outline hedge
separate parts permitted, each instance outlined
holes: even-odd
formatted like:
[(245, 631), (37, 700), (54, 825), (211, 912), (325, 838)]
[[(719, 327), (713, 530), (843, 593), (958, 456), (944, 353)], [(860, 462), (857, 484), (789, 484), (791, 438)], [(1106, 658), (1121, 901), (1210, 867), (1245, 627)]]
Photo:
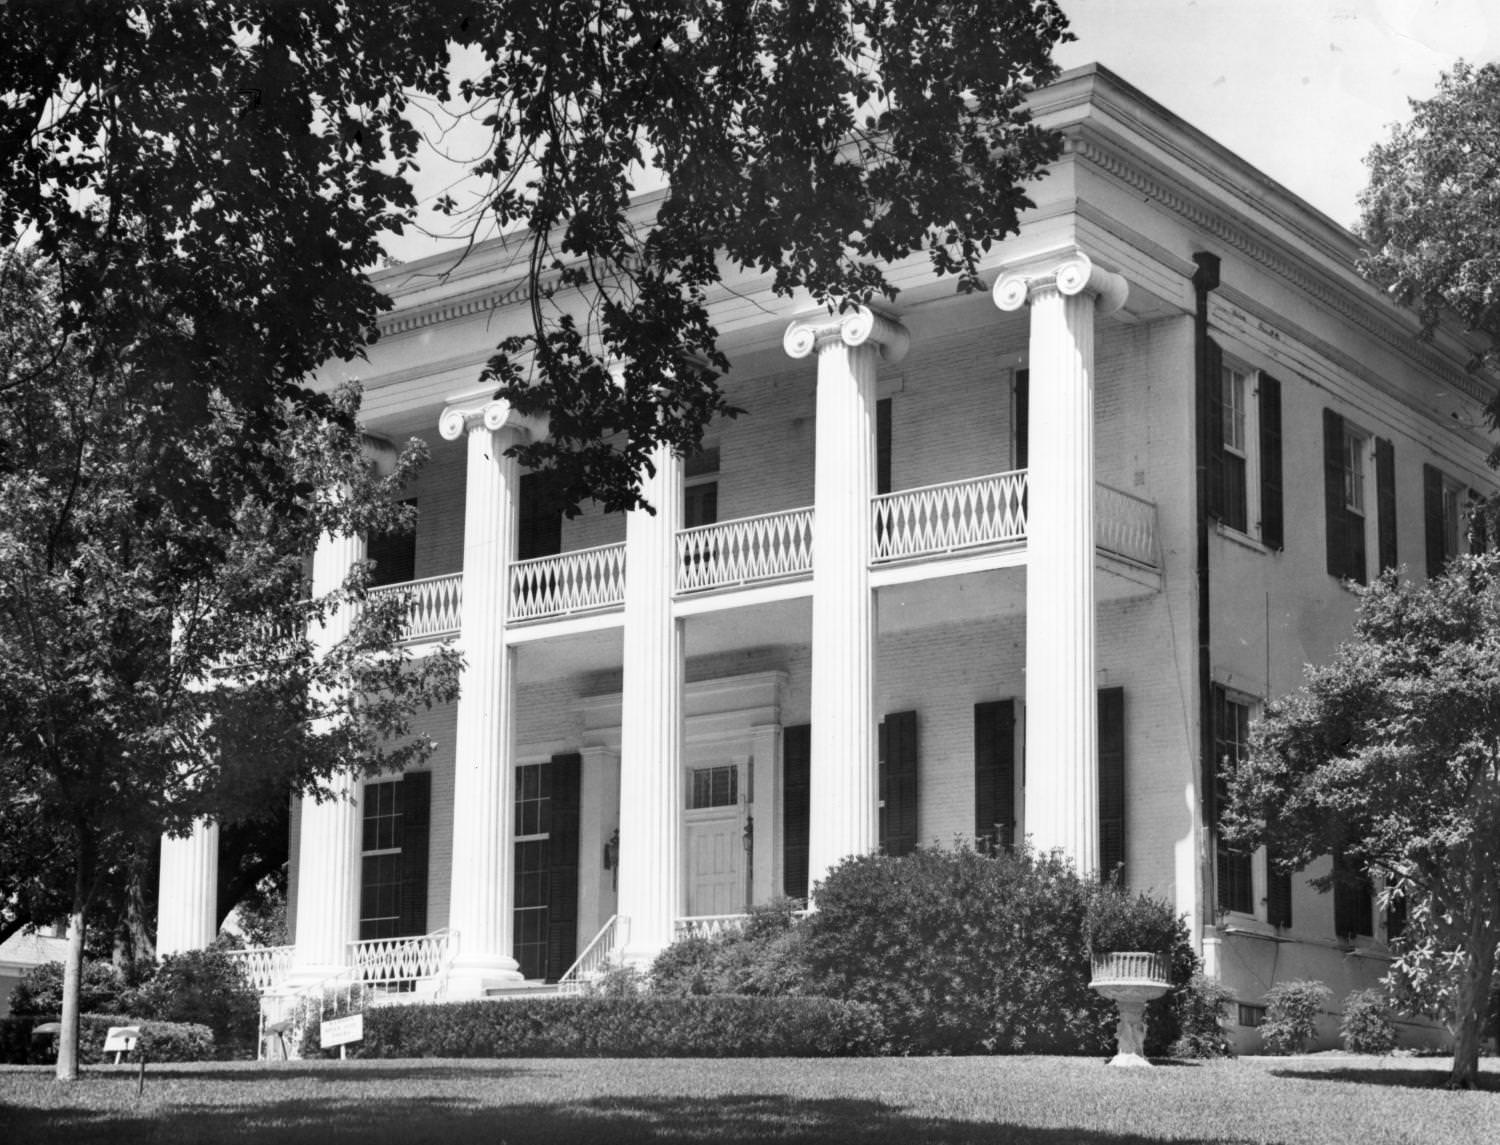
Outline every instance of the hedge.
[[(113, 1059), (113, 1054), (105, 1055), (102, 1048), (110, 1027), (135, 1026), (141, 1029), (137, 1050), (122, 1057), (122, 1061), (138, 1061), (142, 1055), (150, 1062), (182, 1062), (211, 1060), (214, 1056), (214, 1037), (209, 1028), (200, 1024), (151, 1021), (116, 1015), (83, 1014), (80, 1019), (79, 1059), (82, 1064), (95, 1064)], [(53, 1061), (55, 1037), (34, 1038), (31, 1033), (38, 1025), (59, 1020), (55, 1015), (0, 1018), (0, 1060), (7, 1064), (37, 1064)]]
[[(862, 1055), (878, 1051), (883, 1043), (878, 1022), (870, 1007), (823, 998), (724, 996), (669, 997), (644, 995), (633, 997), (553, 997), (430, 1004), (389, 1005), (365, 1011), (364, 1040), (348, 1047), (352, 1055), (367, 1058), (445, 1057), (470, 1058), (543, 1057), (797, 1057)], [(304, 1046), (316, 1046), (316, 1035), (311, 1032)]]

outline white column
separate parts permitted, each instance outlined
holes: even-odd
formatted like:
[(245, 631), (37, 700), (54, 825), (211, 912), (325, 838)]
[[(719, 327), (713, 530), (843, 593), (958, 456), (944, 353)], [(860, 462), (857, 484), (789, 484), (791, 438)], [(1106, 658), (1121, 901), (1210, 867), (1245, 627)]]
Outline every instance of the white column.
[(1038, 851), (1060, 850), (1083, 873), (1098, 867), (1097, 718), (1095, 651), (1094, 417), (1093, 413), (1094, 317), (1123, 305), (1127, 286), (1121, 277), (1095, 266), (1083, 252), (1064, 252), (1032, 274), (1007, 273), (995, 284), (995, 304), (1008, 311), (1030, 303), (1030, 430), (1028, 503), (1025, 827)]
[(181, 837), (162, 835), (156, 951), (159, 957), (209, 947), (218, 931), (217, 892), (219, 827), (215, 821), (200, 818), (194, 822), (191, 834)]
[(812, 628), (809, 877), (814, 884), (844, 857), (872, 852), (878, 846), (876, 722), (874, 713), (876, 612), (869, 574), (875, 470), (876, 376), (879, 357), (898, 362), (910, 342), (904, 327), (865, 308), (839, 318), (791, 324), (784, 337), (784, 349), (795, 359), (817, 352), (814, 551)]
[(682, 832), (683, 792), (682, 773), (684, 644), (681, 622), (673, 618), (672, 605), (676, 566), (676, 534), (682, 519), (682, 461), (668, 446), (657, 446), (652, 455), (653, 473), (643, 474), (641, 493), (655, 511), (633, 510), (627, 515), (620, 768), (620, 831), (618, 913), (629, 920), (629, 936), (623, 952), (627, 964), (644, 965), (673, 940), (675, 921), (683, 912)]
[[(356, 936), (358, 909), (360, 830), (357, 777), (344, 771), (329, 779), (330, 797), (321, 802), (309, 795), (301, 800), (298, 893), (294, 932), (296, 945), (291, 976), (293, 984), (311, 983), (338, 973), (348, 964), (348, 944)], [(324, 534), (315, 550), (312, 573), (313, 598), (323, 598), (340, 590), (353, 564), (366, 558), (364, 537)], [(349, 634), (355, 619), (355, 606), (346, 600), (308, 634), (316, 655), (323, 656)]]
[(468, 437), (460, 646), (465, 658), (456, 715), (454, 802), (450, 926), (459, 937), (449, 988), (450, 997), (480, 997), (488, 988), (522, 980), (513, 954), (514, 850), (514, 652), (505, 645), (509, 569), (515, 558), (518, 524), (519, 464), (504, 452), (527, 434), (541, 434), (540, 425), (517, 414), (507, 402), (482, 399), (450, 405), (441, 416), (440, 431), (446, 440)]
[(782, 874), (781, 865), (782, 843), (780, 819), (777, 805), (781, 728), (779, 724), (762, 724), (751, 728), (752, 757), (750, 764), (754, 797), (748, 809), (753, 818), (754, 833), (753, 876), (754, 903), (764, 902), (782, 894)]

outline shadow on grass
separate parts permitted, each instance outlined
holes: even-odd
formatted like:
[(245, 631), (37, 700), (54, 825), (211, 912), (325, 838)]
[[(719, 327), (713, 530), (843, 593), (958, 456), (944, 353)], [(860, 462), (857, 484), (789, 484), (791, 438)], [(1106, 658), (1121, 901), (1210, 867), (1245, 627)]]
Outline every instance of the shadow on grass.
[[(1402, 1087), (1433, 1090), (1442, 1090), (1449, 1076), (1448, 1069), (1420, 1069), (1376, 1066), (1367, 1068), (1273, 1069), (1267, 1071), (1274, 1077), (1301, 1080), (1328, 1081), (1390, 1087)], [(1500, 1074), (1484, 1072), (1477, 1077), (1474, 1092), (1500, 1093)]]
[(687, 1098), (630, 1098), (480, 1107), (475, 1099), (414, 1098), (397, 1101), (292, 1100), (201, 1109), (141, 1109), (128, 1116), (88, 1109), (4, 1110), (9, 1138), (29, 1145), (160, 1142), (274, 1142), (278, 1145), (319, 1145), (348, 1140), (367, 1145), (460, 1145), (467, 1142), (513, 1145), (629, 1145), (648, 1142), (659, 1145), (711, 1142), (842, 1143), (853, 1145), (1145, 1145), (1163, 1140), (1155, 1136), (913, 1116), (873, 1100), (798, 1100), (775, 1094)]

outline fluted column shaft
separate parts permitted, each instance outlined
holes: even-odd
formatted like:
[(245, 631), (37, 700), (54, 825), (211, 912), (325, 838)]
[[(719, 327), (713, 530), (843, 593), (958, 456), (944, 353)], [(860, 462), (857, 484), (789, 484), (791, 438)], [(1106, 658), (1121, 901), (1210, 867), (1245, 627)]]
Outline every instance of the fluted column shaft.
[(157, 955), (162, 956), (207, 948), (212, 942), (218, 930), (217, 895), (219, 829), (216, 822), (201, 818), (195, 821), (190, 835), (183, 837), (163, 835), (161, 842), (161, 861), (158, 901)]
[(514, 653), (505, 644), (509, 568), (515, 559), (518, 525), (519, 464), (504, 452), (519, 441), (530, 425), (502, 401), (447, 408), (440, 422), (441, 433), (450, 441), (466, 435), (467, 453), (460, 644), (465, 659), (456, 714), (453, 841), (449, 926), (458, 932), (458, 949), (448, 990), (453, 997), (481, 996), (488, 987), (521, 980), (513, 949), (514, 867)]
[(903, 356), (909, 340), (903, 327), (864, 308), (839, 320), (792, 324), (783, 343), (793, 358), (817, 353), (811, 692), (811, 732), (809, 876), (814, 883), (846, 856), (870, 853), (878, 846), (878, 767), (874, 705), (876, 613), (870, 577), (872, 497), (875, 492), (875, 440), (877, 364), (882, 356), (894, 361)]
[(1036, 276), (1004, 276), (995, 288), (997, 305), (1012, 310), (1030, 302), (1030, 430), (1027, 531), (1026, 758), (1025, 831), (1038, 851), (1061, 851), (1083, 873), (1098, 868), (1098, 788), (1095, 642), (1094, 435), (1094, 323), (1096, 311), (1108, 312), (1124, 302), (1124, 280), (1093, 265), (1085, 255), (1075, 252)]
[[(298, 882), (292, 979), (297, 982), (316, 981), (336, 973), (348, 964), (348, 944), (357, 936), (360, 830), (357, 777), (344, 771), (330, 778), (331, 797), (321, 802), (308, 795), (301, 800)], [(354, 564), (365, 559), (366, 545), (363, 536), (325, 534), (315, 549), (312, 572), (312, 593), (318, 600), (339, 591)], [(316, 655), (323, 656), (349, 634), (355, 621), (355, 605), (345, 600), (320, 624), (314, 623), (309, 635)]]
[(675, 921), (683, 909), (682, 837), (684, 808), (682, 773), (684, 644), (681, 623), (672, 616), (672, 602), (676, 565), (676, 534), (682, 519), (682, 461), (668, 446), (658, 446), (652, 454), (653, 473), (642, 474), (642, 496), (656, 511), (633, 510), (627, 515), (620, 768), (620, 836), (618, 913), (630, 920), (625, 955), (627, 963), (645, 964), (672, 941)]

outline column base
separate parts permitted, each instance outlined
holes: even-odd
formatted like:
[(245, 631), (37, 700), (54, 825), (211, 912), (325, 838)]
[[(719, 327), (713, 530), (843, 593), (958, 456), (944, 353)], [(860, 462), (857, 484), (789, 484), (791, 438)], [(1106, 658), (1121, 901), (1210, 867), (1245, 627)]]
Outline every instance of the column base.
[(1110, 1067), (1129, 1068), (1154, 1068), (1146, 1058), (1136, 1053), (1119, 1053), (1108, 1063)]
[(490, 958), (474, 957), (456, 960), (449, 971), (445, 993), (447, 1000), (471, 1000), (484, 998), (490, 990), (514, 989), (526, 983), (514, 959), (495, 956)]

